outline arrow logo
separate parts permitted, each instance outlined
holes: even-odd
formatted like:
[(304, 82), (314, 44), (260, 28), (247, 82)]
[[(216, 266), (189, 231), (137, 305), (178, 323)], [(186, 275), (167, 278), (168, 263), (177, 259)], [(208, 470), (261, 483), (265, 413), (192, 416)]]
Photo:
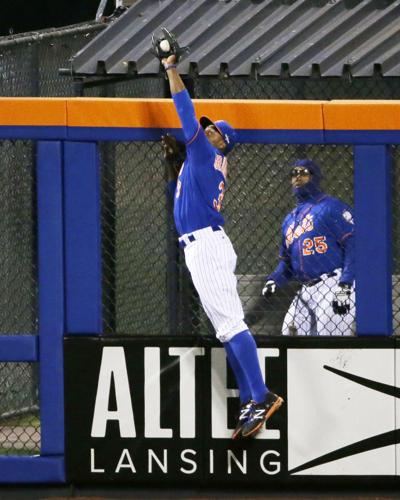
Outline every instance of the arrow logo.
[[(400, 441), (400, 429), (397, 429), (362, 440), (329, 453), (305, 463), (289, 471), (289, 473), (293, 474), (310, 468), (364, 452), (399, 443)], [(325, 365), (324, 364), (323, 368), (337, 375), (376, 391), (383, 393), (396, 398), (400, 398), (400, 388), (381, 383), (371, 380)]]

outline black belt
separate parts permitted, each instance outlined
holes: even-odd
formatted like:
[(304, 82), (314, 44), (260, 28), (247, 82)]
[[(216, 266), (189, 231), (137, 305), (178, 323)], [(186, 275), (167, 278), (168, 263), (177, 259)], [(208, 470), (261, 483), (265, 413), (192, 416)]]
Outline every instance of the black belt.
[[(321, 277), (319, 277), (302, 284), (307, 287), (313, 286), (316, 284), (317, 284), (323, 280), (323, 278)], [(324, 276), (327, 278), (333, 277), (337, 275), (337, 273), (336, 272), (333, 272), (329, 273), (324, 273)]]
[[(192, 242), (196, 240), (196, 237), (193, 235), (195, 234), (189, 234), (187, 238), (188, 238), (189, 242)], [(182, 241), (179, 241), (179, 247), (181, 248), (185, 248), (187, 244), (184, 240), (180, 240)], [(217, 232), (217, 231), (221, 231), (221, 227), (219, 226), (211, 226), (212, 231)]]

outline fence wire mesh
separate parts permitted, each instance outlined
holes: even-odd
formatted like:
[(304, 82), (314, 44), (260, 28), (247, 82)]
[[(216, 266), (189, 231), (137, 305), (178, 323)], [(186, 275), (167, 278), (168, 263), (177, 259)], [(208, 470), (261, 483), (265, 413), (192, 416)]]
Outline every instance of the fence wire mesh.
[(396, 77), (383, 78), (379, 77), (358, 78), (344, 77), (309, 78), (299, 77), (260, 77), (256, 79), (248, 77), (226, 77), (218, 78), (203, 77), (194, 79), (195, 96), (199, 98), (220, 99), (273, 99), (306, 100), (358, 99), (400, 99), (400, 78)]
[[(171, 207), (166, 195), (166, 185), (161, 147), (158, 143), (111, 143), (102, 145), (104, 291), (105, 329), (108, 333), (205, 335), (211, 333), (211, 327), (202, 309), (185, 266), (182, 251), (177, 248), (177, 239), (173, 225)], [(264, 279), (277, 265), (283, 217), (295, 207), (295, 200), (292, 194), (288, 166), (297, 158), (306, 156), (321, 164), (324, 175), (323, 187), (330, 194), (351, 205), (353, 201), (353, 167), (352, 148), (344, 146), (315, 146), (240, 144), (229, 158), (229, 179), (223, 210), (227, 222), (226, 230), (231, 239), (239, 258), (236, 270), (240, 295), (248, 321), (254, 332), (272, 335), (280, 334), (284, 316), (299, 287), (296, 283), (284, 288), (268, 301), (260, 296)], [(332, 326), (332, 334), (338, 334)]]
[(34, 363), (0, 363), (0, 455), (32, 454), (40, 452), (40, 427), (38, 407), (38, 402), (37, 365)]
[(0, 96), (41, 96), (54, 97), (73, 96), (75, 92), (71, 77), (59, 75), (59, 68), (70, 68), (70, 58), (91, 40), (104, 26), (100, 25), (87, 24), (58, 30), (51, 30), (0, 38)]
[(37, 328), (36, 285), (36, 254), (35, 247), (36, 243), (35, 176), (35, 167), (34, 144), (30, 141), (11, 141), (5, 140), (0, 142), (0, 194), (2, 213), (0, 220), (0, 242), (1, 248), (0, 271), (0, 334), (16, 334), (36, 332)]
[[(1, 201), (0, 238), (1, 253), (0, 266), (0, 335), (36, 334), (38, 329), (37, 306), (36, 224), (35, 167), (35, 144), (31, 141), (18, 141), (2, 140), (0, 144), (0, 197)], [(25, 454), (38, 452), (40, 445), (40, 430), (37, 416), (38, 406), (36, 364), (27, 363), (0, 363), (0, 454)]]

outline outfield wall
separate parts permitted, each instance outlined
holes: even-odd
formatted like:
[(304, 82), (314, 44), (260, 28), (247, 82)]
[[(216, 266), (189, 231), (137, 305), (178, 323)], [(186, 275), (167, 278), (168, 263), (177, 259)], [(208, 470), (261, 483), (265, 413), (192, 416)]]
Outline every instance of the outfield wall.
[[(65, 474), (63, 359), (63, 335), (67, 336), (67, 345), (82, 342), (81, 336), (102, 334), (100, 193), (98, 141), (158, 141), (164, 132), (179, 133), (179, 125), (171, 100), (163, 99), (136, 100), (132, 99), (59, 99), (1, 98), (0, 103), (0, 139), (31, 139), (36, 141), (36, 175), (38, 248), (39, 334), (19, 336), (0, 335), (0, 362), (39, 361), (41, 434), (41, 456), (0, 456), (0, 482), (62, 482), (78, 478), (69, 468), (69, 477)], [(400, 143), (400, 101), (334, 101), (330, 102), (205, 100), (195, 102), (196, 112), (215, 118), (224, 117), (238, 129), (238, 137), (240, 142), (279, 144), (349, 144), (354, 145), (356, 242), (357, 319), (357, 336), (365, 338), (363, 348), (373, 348), (373, 337), (386, 337), (384, 365), (395, 375), (398, 371), (392, 322), (392, 219), (391, 179), (392, 169), (391, 146)], [(391, 387), (391, 424), (381, 431), (393, 433), (393, 442), (380, 444), (381, 448), (391, 447), (393, 458), (397, 453), (398, 434), (395, 410), (398, 396), (398, 376), (390, 377), (383, 376), (382, 383)], [(296, 409), (286, 381), (290, 371), (280, 370), (277, 385), (288, 398), (287, 411), (289, 416)], [(398, 476), (394, 461), (377, 475)], [(350, 358), (358, 356), (360, 348), (343, 344), (343, 349), (350, 349)], [(298, 457), (287, 466), (297, 468), (302, 460)], [(92, 346), (96, 351), (103, 340), (98, 339)], [(72, 361), (66, 370), (78, 370)], [(372, 373), (367, 377), (381, 377), (380, 373)], [(299, 366), (305, 363), (300, 352)], [(292, 433), (288, 431), (289, 449)], [(346, 368), (338, 363), (337, 370)], [(371, 274), (371, 261), (375, 270)], [(304, 373), (300, 370), (296, 378)]]

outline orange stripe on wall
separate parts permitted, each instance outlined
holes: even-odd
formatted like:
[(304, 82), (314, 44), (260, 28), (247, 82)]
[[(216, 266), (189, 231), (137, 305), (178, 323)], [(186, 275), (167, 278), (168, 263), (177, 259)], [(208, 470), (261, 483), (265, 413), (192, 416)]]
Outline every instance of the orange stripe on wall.
[[(197, 116), (208, 115), (212, 120), (224, 119), (231, 123), (232, 127), (243, 129), (305, 129), (317, 130), (323, 128), (322, 107), (322, 102), (312, 101), (221, 100), (195, 100), (194, 103)], [(68, 126), (91, 127), (140, 127), (163, 128), (180, 128), (180, 123), (175, 109), (171, 99), (91, 99), (78, 98), (67, 100)]]
[(65, 126), (67, 122), (66, 115), (66, 99), (60, 98), (47, 99), (39, 98), (0, 98), (0, 126)]
[(323, 107), (324, 121), (326, 130), (400, 130), (400, 101), (379, 100), (375, 101), (370, 101), (345, 100), (339, 101), (324, 102)]

